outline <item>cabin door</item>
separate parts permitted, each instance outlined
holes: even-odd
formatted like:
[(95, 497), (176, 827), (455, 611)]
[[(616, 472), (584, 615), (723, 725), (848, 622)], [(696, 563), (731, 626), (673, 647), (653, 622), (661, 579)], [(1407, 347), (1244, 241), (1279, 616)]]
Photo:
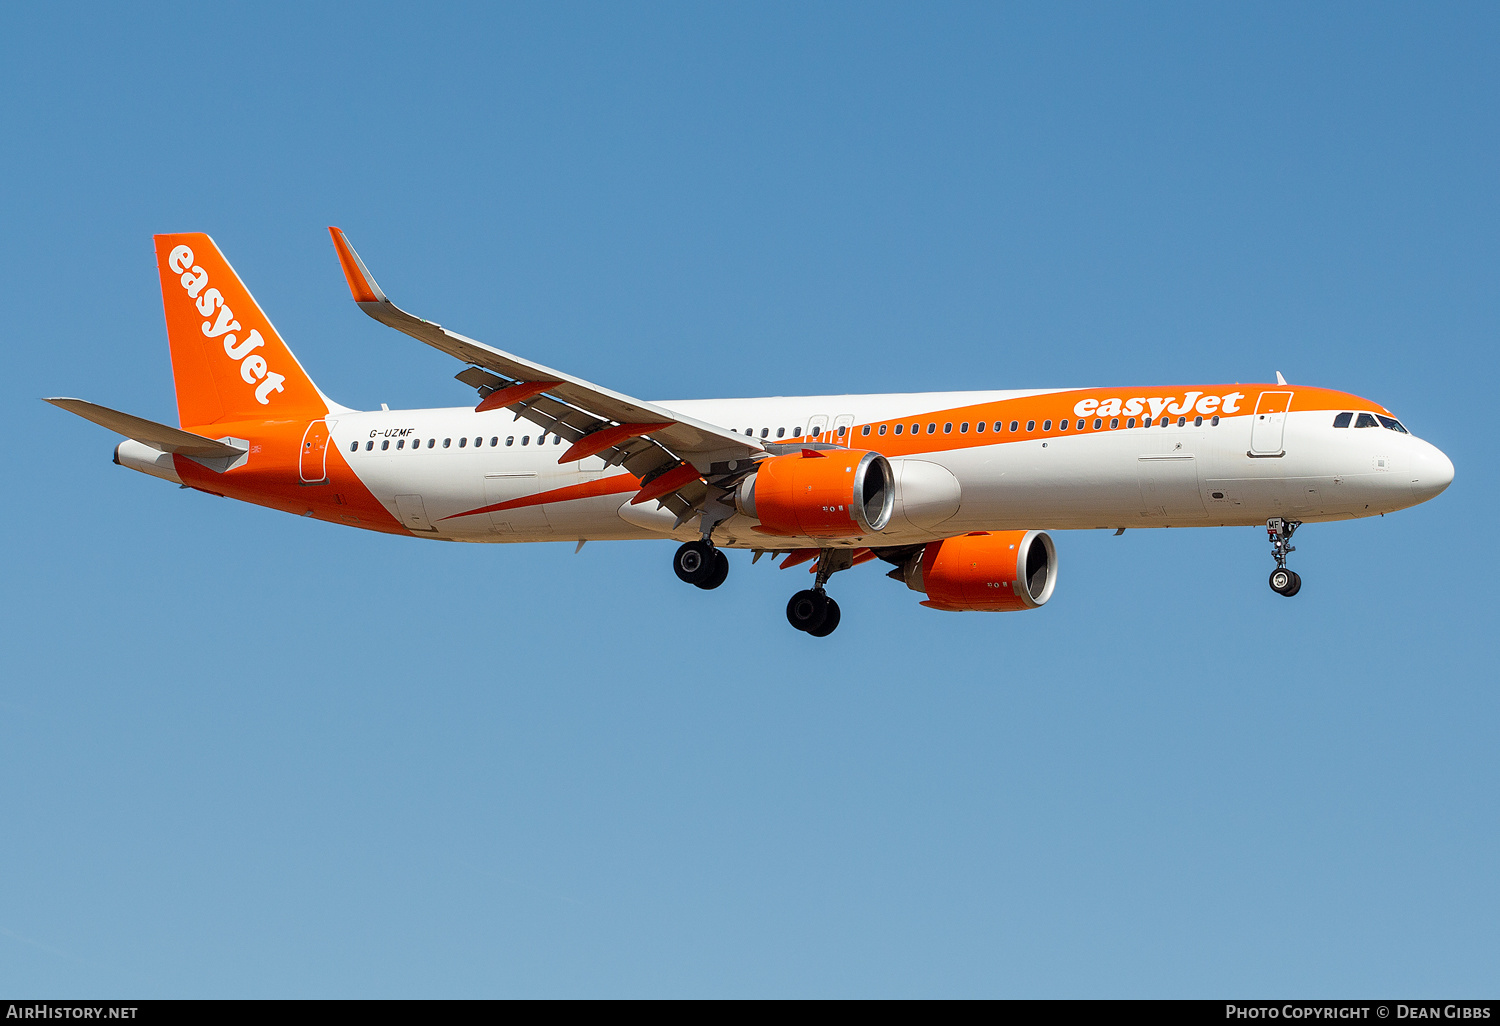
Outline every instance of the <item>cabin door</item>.
[(1293, 392), (1267, 392), (1260, 393), (1252, 423), (1251, 454), (1262, 456), (1284, 456), (1283, 439), (1286, 416), (1290, 406)]
[(327, 480), (326, 461), (329, 438), (329, 426), (325, 421), (320, 420), (310, 423), (304, 433), (299, 456), (300, 481), (305, 484), (323, 483)]

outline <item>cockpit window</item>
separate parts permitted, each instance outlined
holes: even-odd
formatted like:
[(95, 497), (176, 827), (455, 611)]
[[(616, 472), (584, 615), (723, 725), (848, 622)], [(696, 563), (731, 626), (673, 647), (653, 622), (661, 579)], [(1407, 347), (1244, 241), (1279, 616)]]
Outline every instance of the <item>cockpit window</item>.
[(1382, 416), (1378, 416), (1379, 421), (1383, 427), (1405, 434), (1408, 432), (1400, 422), (1393, 418)]
[(1355, 424), (1355, 428), (1374, 428), (1379, 426), (1374, 416), (1369, 413), (1360, 413)]
[(1334, 428), (1346, 428), (1350, 427), (1353, 415), (1351, 412), (1341, 412), (1334, 418), (1333, 425)]

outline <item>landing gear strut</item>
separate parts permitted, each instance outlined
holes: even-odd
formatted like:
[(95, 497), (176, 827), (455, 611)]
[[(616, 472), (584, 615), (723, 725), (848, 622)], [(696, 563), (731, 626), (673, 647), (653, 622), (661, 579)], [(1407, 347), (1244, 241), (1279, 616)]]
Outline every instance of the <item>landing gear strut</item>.
[(1287, 556), (1296, 549), (1290, 543), (1295, 530), (1301, 526), (1301, 522), (1279, 518), (1273, 518), (1267, 521), (1267, 530), (1277, 568), (1270, 574), (1269, 583), (1272, 590), (1286, 597), (1292, 597), (1300, 591), (1301, 583), (1300, 576), (1286, 567)]
[(787, 604), (787, 619), (793, 627), (814, 637), (826, 637), (836, 629), (841, 619), (840, 609), (836, 601), (827, 595), (825, 589), (827, 581), (833, 573), (853, 565), (852, 551), (847, 549), (824, 549), (819, 557), (814, 588), (795, 593)]
[(674, 570), (679, 579), (704, 590), (712, 590), (723, 584), (729, 574), (729, 562), (725, 554), (706, 540), (683, 544), (674, 555)]

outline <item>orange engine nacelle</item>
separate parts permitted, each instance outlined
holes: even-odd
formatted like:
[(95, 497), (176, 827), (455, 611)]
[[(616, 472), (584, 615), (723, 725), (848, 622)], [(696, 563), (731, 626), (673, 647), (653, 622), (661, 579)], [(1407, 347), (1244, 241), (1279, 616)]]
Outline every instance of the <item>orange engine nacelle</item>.
[(907, 586), (928, 596), (923, 605), (947, 611), (1010, 611), (1036, 608), (1048, 602), (1054, 589), (1057, 569), (1056, 549), (1048, 534), (1036, 531), (1010, 531), (1002, 532), (977, 532), (928, 544), (900, 570)]
[(770, 457), (758, 463), (756, 472), (741, 482), (735, 497), (738, 511), (760, 521), (759, 531), (773, 535), (824, 538), (849, 538), (877, 533), (888, 524), (894, 505), (894, 476), (887, 458), (873, 452), (838, 448), (808, 449), (795, 454)]

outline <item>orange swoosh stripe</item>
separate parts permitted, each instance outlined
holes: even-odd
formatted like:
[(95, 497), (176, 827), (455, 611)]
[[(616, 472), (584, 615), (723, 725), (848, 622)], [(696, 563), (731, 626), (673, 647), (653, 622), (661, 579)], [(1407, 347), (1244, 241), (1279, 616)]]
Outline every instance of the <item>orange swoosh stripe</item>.
[(625, 473), (585, 483), (567, 486), (454, 514), (440, 519), (445, 520), (548, 503), (553, 503), (636, 491), (641, 486), (633, 474)]

